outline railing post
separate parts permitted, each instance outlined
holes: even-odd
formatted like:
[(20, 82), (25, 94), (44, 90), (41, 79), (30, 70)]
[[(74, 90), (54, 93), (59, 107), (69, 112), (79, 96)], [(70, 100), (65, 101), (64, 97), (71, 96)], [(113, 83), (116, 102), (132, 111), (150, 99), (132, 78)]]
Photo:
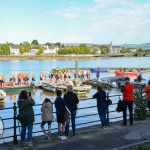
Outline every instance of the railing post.
[(17, 118), (16, 113), (17, 115), (16, 111), (17, 107), (16, 108), (16, 104), (15, 102), (13, 107), (14, 111), (14, 118), (13, 116), (14, 122), (14, 131), (13, 140), (13, 144), (18, 144), (17, 137), (16, 128), (17, 130), (16, 121)]
[[(107, 110), (106, 114), (107, 124), (109, 127), (109, 105), (107, 105)], [(110, 99), (109, 98), (109, 93), (107, 93), (106, 100)]]

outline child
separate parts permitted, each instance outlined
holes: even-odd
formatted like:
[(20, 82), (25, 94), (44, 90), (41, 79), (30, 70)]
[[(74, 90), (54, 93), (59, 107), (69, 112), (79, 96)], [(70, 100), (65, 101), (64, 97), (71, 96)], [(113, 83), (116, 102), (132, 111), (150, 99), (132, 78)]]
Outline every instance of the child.
[[(53, 111), (52, 113), (53, 109), (52, 103), (50, 99), (46, 98), (43, 103), (42, 108), (41, 106), (42, 117), (41, 115), (42, 119), (41, 128), (44, 133), (44, 137), (42, 138), (46, 138), (50, 140), (51, 128), (51, 123), (53, 119)], [(47, 122), (48, 126), (48, 134), (47, 134), (45, 129), (44, 126)]]
[(63, 99), (61, 98), (62, 94), (62, 91), (61, 90), (57, 90), (56, 93), (58, 97), (56, 98), (55, 103), (56, 112), (58, 125), (58, 132), (59, 134), (58, 139), (63, 140), (68, 139), (66, 138), (68, 137), (64, 136), (65, 126), (65, 103)]

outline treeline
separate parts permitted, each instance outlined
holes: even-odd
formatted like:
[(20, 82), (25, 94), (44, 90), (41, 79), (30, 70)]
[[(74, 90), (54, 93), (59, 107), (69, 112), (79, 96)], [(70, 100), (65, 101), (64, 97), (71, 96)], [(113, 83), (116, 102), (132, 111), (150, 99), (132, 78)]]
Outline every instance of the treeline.
[(10, 44), (8, 43), (4, 43), (6, 44), (0, 44), (0, 55), (10, 55)]

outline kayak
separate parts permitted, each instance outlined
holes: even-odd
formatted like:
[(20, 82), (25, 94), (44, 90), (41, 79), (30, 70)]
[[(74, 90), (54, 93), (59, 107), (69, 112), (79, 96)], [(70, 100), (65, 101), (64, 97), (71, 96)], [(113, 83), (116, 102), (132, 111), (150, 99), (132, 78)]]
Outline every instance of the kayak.
[(130, 72), (124, 72), (124, 73), (118, 70), (116, 70), (114, 71), (116, 75), (123, 75), (124, 74), (126, 76), (136, 76), (137, 74), (137, 72), (136, 71)]

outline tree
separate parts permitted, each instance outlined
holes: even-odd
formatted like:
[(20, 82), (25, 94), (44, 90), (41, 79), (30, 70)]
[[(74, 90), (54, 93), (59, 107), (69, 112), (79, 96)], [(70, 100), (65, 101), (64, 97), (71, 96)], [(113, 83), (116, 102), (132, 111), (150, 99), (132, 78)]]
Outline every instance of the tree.
[(25, 49), (22, 45), (19, 49), (19, 52), (23, 54), (24, 52), (25, 54)]
[(129, 53), (130, 51), (130, 49), (128, 48), (121, 48), (123, 49), (119, 52), (124, 53)]
[(35, 45), (39, 45), (38, 41), (37, 40), (33, 40), (31, 44)]
[(43, 53), (44, 49), (43, 47), (39, 47), (38, 49), (38, 53), (41, 53), (39, 54)]
[(104, 54), (109, 53), (109, 49), (108, 46), (103, 45), (101, 46), (100, 47), (101, 53)]
[(46, 43), (45, 44), (45, 45), (50, 46), (54, 45), (53, 44), (48, 42)]
[(142, 48), (138, 48), (137, 47), (136, 52), (143, 52), (143, 49)]

